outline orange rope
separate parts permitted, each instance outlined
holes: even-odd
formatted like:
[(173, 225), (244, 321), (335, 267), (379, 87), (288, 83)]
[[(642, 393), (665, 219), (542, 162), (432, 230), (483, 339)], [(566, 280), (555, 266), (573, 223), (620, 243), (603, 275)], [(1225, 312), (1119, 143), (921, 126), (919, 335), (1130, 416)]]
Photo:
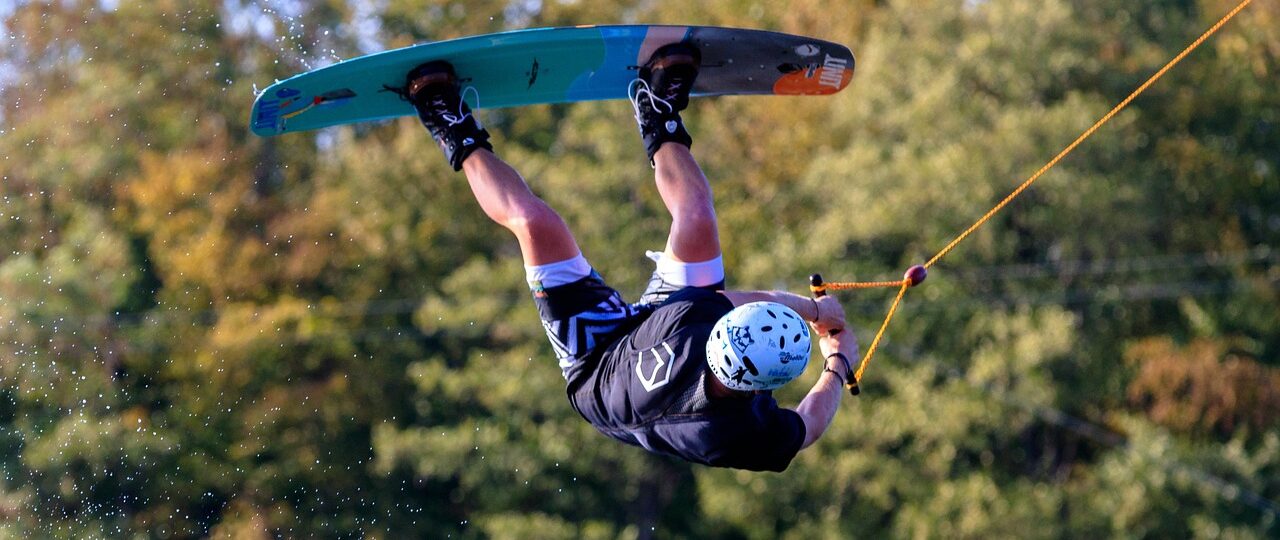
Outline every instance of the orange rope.
[[(1060, 152), (995, 206), (926, 262), (922, 265), (927, 270), (945, 256), (970, 235), (983, 225), (1071, 152), (1152, 85), (1253, 1), (1243, 0), (1242, 2), (1200, 36)], [(863, 357), (850, 386), (856, 386), (862, 376), (897, 309), (907, 289), (914, 285), (909, 279), (897, 281), (869, 282), (833, 282), (810, 288), (816, 292), (830, 290), (863, 289), (881, 287), (900, 287), (897, 296), (891, 305), (887, 315)]]
[(1243, 0), (1240, 4), (1215, 24), (1159, 70), (1064, 149), (993, 208), (924, 264), (927, 269), (947, 254), (958, 244), (984, 224), (1038, 179), (1131, 102), (1213, 34), (1222, 26), (1248, 5), (1253, 0)]
[(855, 385), (861, 381), (863, 374), (870, 362), (889, 323), (893, 317), (907, 289), (910, 288), (910, 284), (904, 281), (890, 307), (889, 311), (880, 328), (877, 332), (853, 377)]
[(896, 281), (868, 282), (838, 282), (828, 283), (818, 288), (821, 290), (848, 290), (861, 289), (898, 287), (907, 282), (904, 280)]

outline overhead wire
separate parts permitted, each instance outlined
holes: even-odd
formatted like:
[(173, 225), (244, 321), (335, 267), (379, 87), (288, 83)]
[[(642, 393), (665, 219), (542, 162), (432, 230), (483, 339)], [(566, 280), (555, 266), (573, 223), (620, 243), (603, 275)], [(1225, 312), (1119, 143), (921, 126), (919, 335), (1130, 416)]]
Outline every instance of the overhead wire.
[[(1179, 269), (1238, 269), (1248, 264), (1280, 265), (1280, 251), (1263, 247), (1239, 252), (1207, 252), (1165, 256), (1014, 264), (960, 269), (948, 274), (949, 278), (964, 282), (1003, 283), (1015, 284), (1034, 279), (1061, 281), (1063, 277), (1085, 276), (1101, 277), (1124, 273)], [(1091, 288), (1086, 290), (1068, 289), (1048, 291), (1034, 295), (1013, 292), (981, 294), (971, 290), (959, 298), (950, 298), (944, 306), (924, 304), (913, 309), (926, 312), (942, 312), (957, 307), (1007, 306), (1012, 305), (1073, 305), (1102, 299), (1116, 301), (1203, 296), (1246, 289), (1252, 281), (1237, 277), (1221, 280), (1193, 279), (1185, 281), (1132, 284), (1123, 287)], [(212, 326), (226, 312), (213, 309), (183, 309), (177, 306), (163, 306), (145, 312), (113, 314), (93, 314), (82, 317), (60, 316), (55, 320), (63, 329), (73, 324), (81, 328), (93, 326), (123, 329), (159, 324), (175, 320)], [(307, 311), (327, 316), (360, 317), (414, 313), (421, 305), (422, 297), (400, 297), (361, 301), (332, 302), (304, 299)], [(869, 315), (881, 310), (879, 301), (856, 297), (842, 302), (848, 311)], [(255, 304), (260, 310), (270, 310), (274, 304)], [(1273, 284), (1276, 278), (1258, 277)], [(6, 325), (0, 320), (0, 330)]]
[(958, 278), (968, 280), (1017, 279), (1044, 277), (1083, 276), (1101, 276), (1117, 274), (1178, 270), (1207, 269), (1258, 263), (1280, 264), (1280, 250), (1275, 250), (1267, 246), (1260, 246), (1252, 249), (1228, 252), (1207, 252), (1171, 255), (1152, 255), (1119, 259), (1084, 259), (1057, 261), (1048, 261), (953, 269), (949, 272)]

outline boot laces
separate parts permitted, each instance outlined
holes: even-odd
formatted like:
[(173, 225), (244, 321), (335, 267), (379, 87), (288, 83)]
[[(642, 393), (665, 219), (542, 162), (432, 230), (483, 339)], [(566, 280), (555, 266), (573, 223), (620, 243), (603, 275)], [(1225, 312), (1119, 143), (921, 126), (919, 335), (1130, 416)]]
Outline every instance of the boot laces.
[(450, 111), (448, 102), (441, 97), (431, 97), (431, 104), (433, 113), (441, 118), (447, 123), (447, 127), (451, 127), (462, 123), (468, 118), (472, 116), (470, 112), (464, 112), (465, 98), (468, 92), (475, 94), (475, 107), (480, 108), (480, 99), (478, 90), (473, 86), (467, 86), (463, 90), (459, 97), (459, 102), (456, 116)]
[(681, 80), (675, 80), (669, 84), (666, 93), (669, 99), (673, 99), (677, 96), (681, 86), (685, 82)]
[(634, 115), (637, 122), (642, 122), (641, 117), (641, 100), (647, 100), (651, 108), (657, 112), (660, 104), (666, 109), (666, 113), (674, 112), (674, 106), (666, 99), (664, 99), (653, 92), (648, 82), (639, 78), (635, 78), (628, 86), (628, 97), (633, 107)]

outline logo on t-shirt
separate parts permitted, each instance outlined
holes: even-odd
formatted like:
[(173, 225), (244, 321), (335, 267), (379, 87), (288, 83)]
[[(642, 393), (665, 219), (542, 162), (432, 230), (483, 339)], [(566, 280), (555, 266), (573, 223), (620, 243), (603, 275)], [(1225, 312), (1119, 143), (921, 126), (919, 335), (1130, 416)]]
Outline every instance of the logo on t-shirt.
[(659, 346), (640, 352), (636, 367), (636, 373), (639, 380), (648, 393), (669, 383), (671, 366), (675, 358), (675, 354), (671, 347), (664, 342)]

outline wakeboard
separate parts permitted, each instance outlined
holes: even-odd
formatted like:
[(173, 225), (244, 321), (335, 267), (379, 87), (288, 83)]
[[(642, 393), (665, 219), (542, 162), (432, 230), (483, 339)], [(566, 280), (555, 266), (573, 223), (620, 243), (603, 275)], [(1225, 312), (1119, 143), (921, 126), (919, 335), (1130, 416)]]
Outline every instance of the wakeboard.
[(686, 41), (699, 47), (702, 59), (692, 96), (744, 95), (824, 95), (837, 93), (850, 83), (856, 62), (852, 53), (843, 45), (807, 37), (760, 30), (698, 26), (620, 25), (529, 29), (422, 44), (349, 59), (273, 83), (258, 95), (251, 112), (252, 133), (266, 137), (345, 124), (394, 118), (414, 114), (412, 106), (391, 89), (404, 87), (406, 73), (419, 64), (440, 59), (452, 62), (463, 87), (474, 87), (463, 95), (473, 109), (627, 98), (628, 87), (640, 67), (660, 45)]

